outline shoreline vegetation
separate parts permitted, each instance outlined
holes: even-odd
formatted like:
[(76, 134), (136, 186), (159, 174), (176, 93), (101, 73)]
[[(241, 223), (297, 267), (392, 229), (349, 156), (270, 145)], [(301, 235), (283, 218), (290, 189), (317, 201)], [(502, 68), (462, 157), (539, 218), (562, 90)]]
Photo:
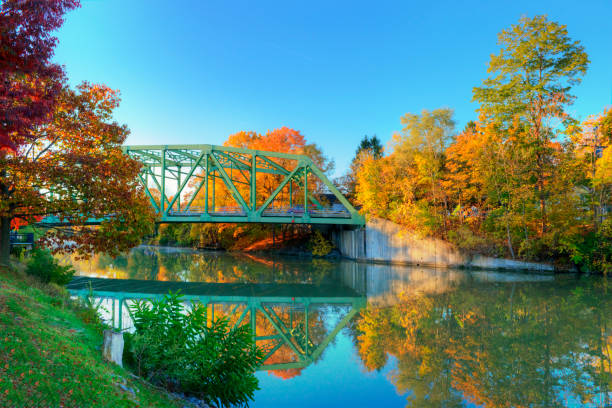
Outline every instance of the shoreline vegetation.
[[(0, 394), (0, 407), (60, 406), (69, 407), (175, 407), (190, 408), (227, 407), (246, 404), (259, 387), (254, 372), (264, 353), (253, 341), (247, 324), (233, 329), (226, 318), (208, 319), (205, 306), (195, 302), (186, 314), (181, 311), (181, 293), (172, 293), (157, 301), (136, 303), (131, 311), (135, 320), (135, 331), (121, 335), (126, 341), (123, 353), (123, 367), (107, 361), (103, 351), (106, 331), (113, 330), (100, 316), (102, 306), (96, 304), (92, 297), (74, 299), (63, 285), (75, 273), (71, 268), (66, 274), (54, 276), (56, 270), (68, 271), (52, 257), (50, 262), (15, 262), (9, 267), (0, 267)], [(33, 258), (51, 256), (49, 252), (36, 249)], [(47, 275), (40, 275), (40, 267), (51, 270)]]
[(188, 401), (151, 385), (132, 374), (127, 370), (104, 360), (101, 350), (104, 326), (101, 322), (96, 309), (73, 300), (65, 288), (53, 283), (44, 283), (39, 279), (26, 274), (24, 265), (16, 264), (13, 268), (0, 267), (0, 406), (13, 408), (34, 406), (99, 407), (163, 407), (174, 408), (195, 406)]
[(255, 253), (269, 253), (302, 257), (327, 257), (336, 258), (341, 256), (329, 238), (322, 232), (309, 226), (297, 225), (283, 225), (279, 227), (264, 225), (243, 225), (221, 224), (217, 225), (185, 224), (161, 224), (156, 236), (148, 240), (143, 244), (162, 247), (171, 247), (189, 249), (220, 250), (232, 252)]

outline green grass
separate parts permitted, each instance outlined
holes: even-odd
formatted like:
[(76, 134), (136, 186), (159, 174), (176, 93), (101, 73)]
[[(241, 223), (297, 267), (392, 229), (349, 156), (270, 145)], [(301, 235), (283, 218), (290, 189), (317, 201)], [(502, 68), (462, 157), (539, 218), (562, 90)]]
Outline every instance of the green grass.
[(103, 360), (101, 352), (103, 326), (87, 310), (74, 304), (67, 296), (66, 291), (54, 285), (45, 285), (20, 273), (0, 269), (0, 407), (185, 407), (184, 401), (175, 400), (168, 395), (133, 377), (125, 370)]

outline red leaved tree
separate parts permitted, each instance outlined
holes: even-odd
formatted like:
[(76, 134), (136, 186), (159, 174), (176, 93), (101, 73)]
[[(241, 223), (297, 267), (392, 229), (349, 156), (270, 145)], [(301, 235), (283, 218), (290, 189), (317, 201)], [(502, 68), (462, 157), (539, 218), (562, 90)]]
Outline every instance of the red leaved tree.
[(79, 6), (79, 0), (3, 0), (0, 4), (0, 149), (14, 149), (20, 144), (25, 142), (32, 127), (47, 121), (62, 88), (64, 73), (62, 67), (50, 62), (57, 39), (50, 34), (63, 24), (63, 16), (66, 12)]

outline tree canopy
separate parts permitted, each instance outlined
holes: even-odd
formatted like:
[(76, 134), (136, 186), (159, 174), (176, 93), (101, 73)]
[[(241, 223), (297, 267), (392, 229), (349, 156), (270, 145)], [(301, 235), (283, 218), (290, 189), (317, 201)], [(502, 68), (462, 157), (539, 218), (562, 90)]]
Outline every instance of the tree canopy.
[[(3, 233), (8, 232), (8, 225), (21, 221), (27, 223), (34, 222), (44, 216), (53, 216), (76, 225), (82, 225), (90, 218), (104, 219), (97, 228), (80, 228), (76, 231), (59, 229), (48, 232), (43, 238), (53, 249), (88, 254), (95, 250), (115, 254), (138, 244), (145, 233), (150, 232), (154, 222), (154, 215), (137, 180), (141, 164), (122, 153), (121, 146), (129, 132), (126, 126), (117, 124), (112, 118), (112, 113), (119, 103), (118, 93), (105, 86), (85, 83), (72, 90), (66, 87), (62, 91), (50, 122), (36, 127), (28, 137), (29, 143), (23, 143), (14, 152), (5, 152), (0, 159), (0, 166), (3, 176), (0, 180), (0, 217)], [(2, 235), (2, 249), (8, 257), (8, 237)]]

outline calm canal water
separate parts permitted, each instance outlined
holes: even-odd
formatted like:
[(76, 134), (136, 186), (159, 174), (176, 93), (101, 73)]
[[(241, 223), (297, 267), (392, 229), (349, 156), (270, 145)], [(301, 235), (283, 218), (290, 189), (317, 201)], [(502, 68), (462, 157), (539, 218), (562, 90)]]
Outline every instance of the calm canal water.
[(604, 278), (536, 275), (363, 264), (350, 262), (188, 251), (142, 247), (116, 260), (100, 256), (77, 264), (80, 276), (72, 286), (74, 294), (90, 282), (109, 322), (128, 330), (131, 324), (126, 307), (134, 298), (155, 296), (180, 288), (186, 300), (207, 302), (215, 316), (225, 315), (233, 322), (250, 322), (257, 341), (269, 354), (257, 375), (261, 389), (256, 393), (253, 407), (549, 407), (612, 407), (612, 290)]

